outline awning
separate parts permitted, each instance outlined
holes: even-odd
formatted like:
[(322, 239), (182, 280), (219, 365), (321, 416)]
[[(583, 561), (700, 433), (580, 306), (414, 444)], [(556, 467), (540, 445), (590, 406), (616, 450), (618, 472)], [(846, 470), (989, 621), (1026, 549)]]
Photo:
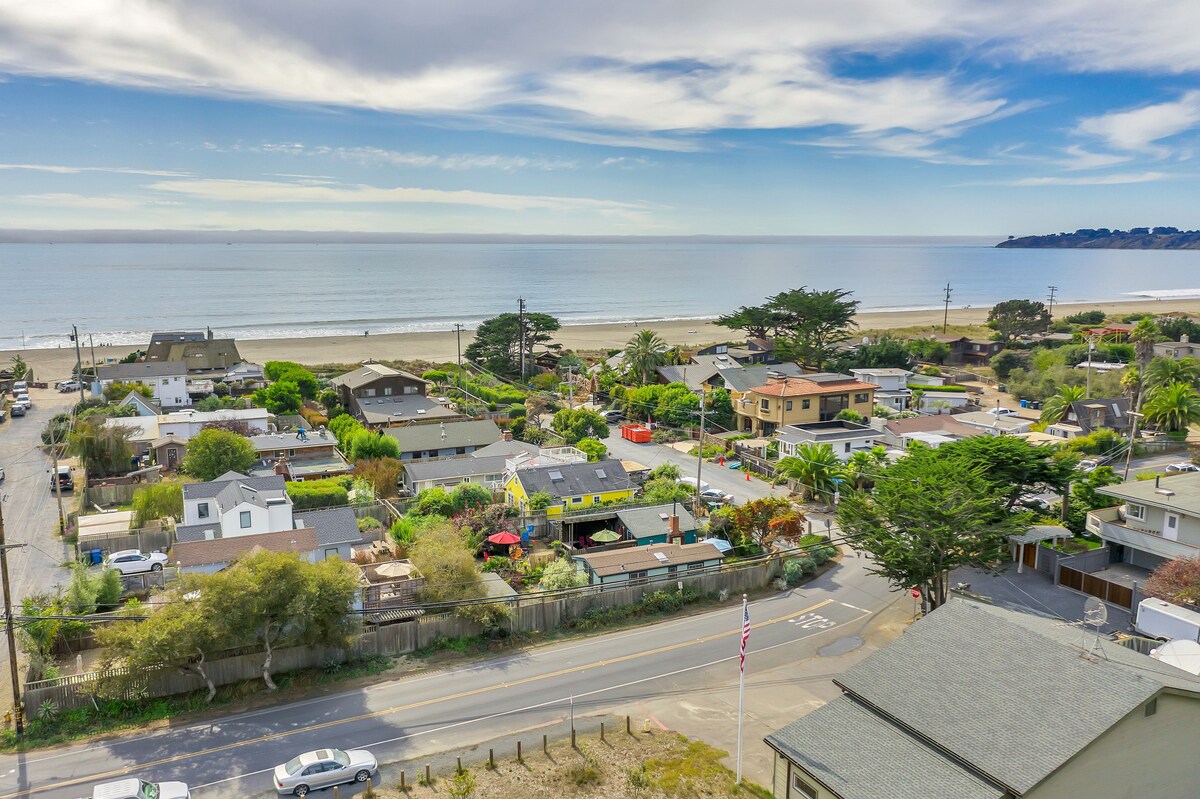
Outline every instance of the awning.
[(1035, 525), (1023, 534), (1007, 536), (1010, 542), (1018, 544), (1025, 544), (1038, 543), (1048, 540), (1073, 538), (1074, 534), (1067, 528), (1054, 525)]
[(373, 624), (382, 624), (400, 621), (412, 620), (424, 615), (425, 611), (419, 608), (399, 608), (366, 614), (366, 622)]

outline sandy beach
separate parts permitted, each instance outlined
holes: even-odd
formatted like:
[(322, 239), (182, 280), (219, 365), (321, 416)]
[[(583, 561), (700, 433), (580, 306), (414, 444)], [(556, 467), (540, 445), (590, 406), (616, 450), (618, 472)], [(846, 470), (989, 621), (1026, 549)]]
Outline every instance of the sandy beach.
[[(457, 356), (455, 332), (448, 331), (384, 335), (240, 340), (238, 345), (241, 355), (252, 362), (263, 363), (270, 360), (292, 360), (308, 365), (357, 363), (367, 359), (453, 362)], [(672, 345), (695, 348), (719, 341), (737, 340), (735, 332), (711, 323), (694, 320), (566, 326), (559, 330), (554, 340), (570, 350), (595, 351), (622, 347), (638, 329), (650, 327)], [(1055, 306), (1055, 318), (1085, 310), (1099, 309), (1108, 314), (1124, 314), (1142, 311), (1185, 313), (1200, 316), (1200, 300), (1173, 300), (1169, 301), (1133, 301)], [(63, 348), (0, 351), (0, 364), (8, 364), (13, 356), (21, 354), (34, 369), (38, 379), (52, 381), (68, 377), (75, 364), (75, 350)], [(942, 310), (866, 312), (856, 318), (861, 329), (928, 327), (931, 332), (941, 332)], [(950, 309), (949, 325), (978, 325), (985, 322), (989, 308)], [(133, 347), (96, 347), (95, 358), (100, 363), (127, 355)], [(472, 340), (473, 331), (462, 331), (463, 348)], [(85, 347), (81, 354), (85, 365), (92, 361), (90, 350)]]

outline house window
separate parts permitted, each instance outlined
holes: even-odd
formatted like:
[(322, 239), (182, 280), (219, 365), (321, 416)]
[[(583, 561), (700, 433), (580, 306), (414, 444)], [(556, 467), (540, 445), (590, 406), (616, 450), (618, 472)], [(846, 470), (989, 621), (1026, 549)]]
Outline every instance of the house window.
[(803, 781), (798, 774), (792, 773), (791, 791), (789, 793), (789, 797), (794, 798), (798, 797), (801, 799), (817, 799), (817, 794), (816, 790)]
[(760, 399), (760, 409), (763, 411), (769, 411), (769, 400), (765, 399)]
[(161, 385), (169, 385), (169, 380), (165, 378), (164, 377), (161, 381)]
[(845, 443), (844, 446), (844, 452), (848, 453), (851, 452), (851, 443)]
[(240, 514), (240, 527), (244, 529), (251, 527), (251, 511), (242, 511)]
[(338, 549), (336, 548), (326, 548), (324, 552), (324, 558), (327, 559), (339, 557), (340, 554)]
[(389, 386), (385, 386), (383, 390), (383, 396), (391, 396), (393, 392), (393, 388)]
[(593, 504), (597, 504), (601, 502), (601, 496), (599, 495), (594, 495), (592, 498), (592, 502)]
[(1126, 506), (1127, 517), (1138, 520), (1145, 520), (1145, 506), (1128, 503)]
[(407, 385), (403, 387), (403, 393), (407, 395), (418, 394), (418, 386)]
[(581, 504), (582, 502), (582, 497), (572, 497), (570, 500), (571, 504)]
[(198, 514), (198, 518), (204, 519), (209, 518), (209, 504), (206, 502), (202, 503), (199, 503), (197, 507)]
[(803, 399), (801, 402), (801, 409), (806, 410), (810, 409), (811, 401), (808, 399)]
[(792, 411), (793, 409), (793, 402), (789, 400), (785, 402), (785, 410), (788, 411)]
[(362, 396), (365, 397), (374, 397), (376, 392), (374, 388), (368, 388), (363, 391)]
[(854, 396), (854, 403), (864, 403), (868, 402), (869, 398), (869, 393), (856, 393)]

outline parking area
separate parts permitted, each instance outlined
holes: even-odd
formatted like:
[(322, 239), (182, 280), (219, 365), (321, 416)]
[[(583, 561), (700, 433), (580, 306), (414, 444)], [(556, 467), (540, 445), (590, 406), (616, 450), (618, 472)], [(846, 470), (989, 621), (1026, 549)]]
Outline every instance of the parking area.
[[(1017, 566), (1014, 562), (998, 573), (991, 574), (975, 569), (959, 569), (951, 574), (951, 585), (967, 583), (971, 593), (988, 597), (999, 605), (1021, 609), (1073, 623), (1082, 623), (1087, 595), (1054, 584), (1053, 580), (1045, 573), (1028, 570), (1018, 575)], [(1126, 610), (1110, 603), (1107, 606), (1107, 624), (1101, 628), (1104, 633), (1130, 632), (1130, 613)]]

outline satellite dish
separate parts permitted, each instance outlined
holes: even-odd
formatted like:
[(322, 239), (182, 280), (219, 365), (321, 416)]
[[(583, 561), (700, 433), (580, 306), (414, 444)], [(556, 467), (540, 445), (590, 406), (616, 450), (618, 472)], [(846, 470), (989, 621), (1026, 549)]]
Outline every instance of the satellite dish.
[(1095, 628), (1098, 633), (1100, 628), (1107, 623), (1107, 607), (1104, 602), (1095, 597), (1088, 597), (1085, 603), (1084, 610), (1084, 623)]

